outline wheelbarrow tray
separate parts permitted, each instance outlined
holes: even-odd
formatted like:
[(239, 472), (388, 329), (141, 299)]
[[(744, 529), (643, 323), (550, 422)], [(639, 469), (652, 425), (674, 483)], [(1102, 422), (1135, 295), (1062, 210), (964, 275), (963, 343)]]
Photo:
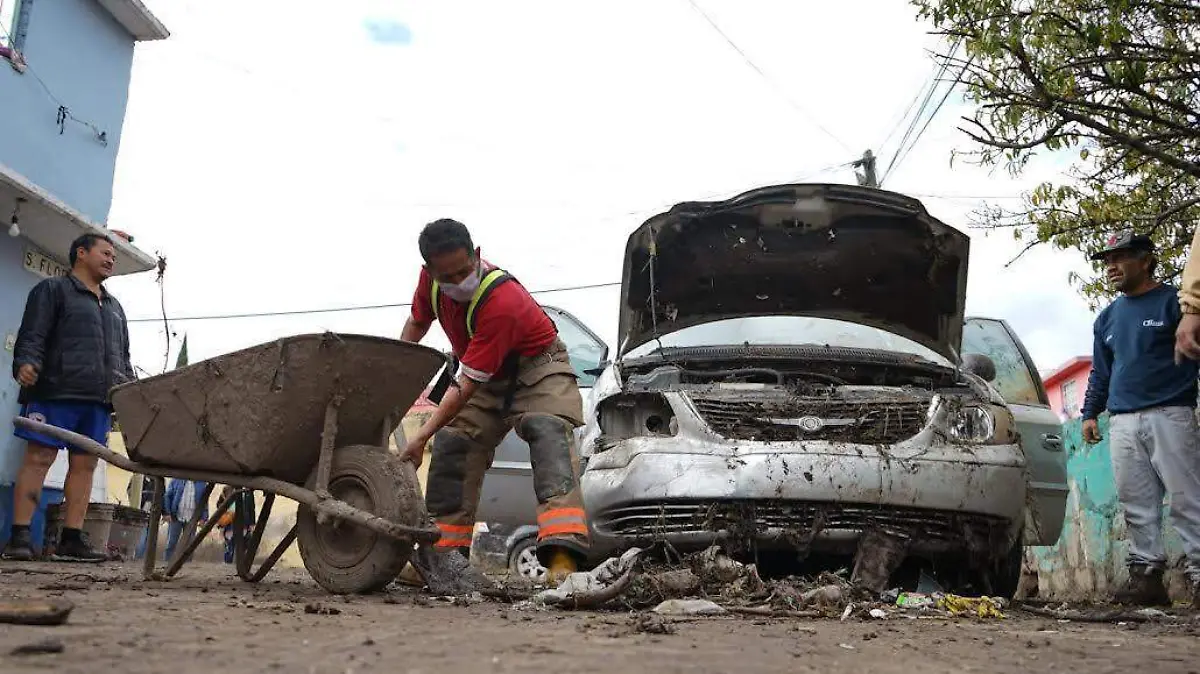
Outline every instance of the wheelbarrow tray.
[(372, 336), (324, 333), (289, 337), (209, 359), (164, 374), (114, 387), (110, 396), (131, 458), (138, 462), (182, 469), (267, 476), (302, 486), (319, 460), (325, 407), (337, 396), (340, 400), (335, 447), (362, 444), (378, 445), (391, 432), (447, 359), (439, 351), (416, 344)]

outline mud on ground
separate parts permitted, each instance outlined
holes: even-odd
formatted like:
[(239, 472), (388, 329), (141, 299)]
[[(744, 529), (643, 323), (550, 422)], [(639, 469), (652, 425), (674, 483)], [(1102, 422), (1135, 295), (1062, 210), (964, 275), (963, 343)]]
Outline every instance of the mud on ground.
[[(1010, 613), (1005, 620), (935, 617), (858, 620), (739, 617), (667, 618), (646, 612), (570, 612), (553, 609), (523, 611), (502, 603), (455, 604), (431, 598), (411, 588), (394, 586), (389, 593), (364, 597), (334, 597), (323, 592), (301, 570), (279, 569), (256, 587), (239, 582), (228, 565), (190, 564), (174, 582), (146, 582), (132, 565), (25, 564), (0, 562), (0, 598), (67, 598), (76, 605), (67, 624), (56, 627), (0, 626), (0, 672), (214, 672), (457, 672), (655, 672), (836, 672), (882, 674), (909, 672), (1110, 672), (1151, 671), (1165, 674), (1200, 671), (1199, 623), (1186, 619), (1177, 624), (1083, 624)], [(33, 654), (11, 655), (13, 650), (31, 646)]]

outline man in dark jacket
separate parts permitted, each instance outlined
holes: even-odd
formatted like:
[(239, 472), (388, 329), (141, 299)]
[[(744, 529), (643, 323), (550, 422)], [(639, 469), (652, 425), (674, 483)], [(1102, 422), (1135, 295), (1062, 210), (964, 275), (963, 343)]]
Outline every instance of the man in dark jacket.
[(1141, 234), (1114, 235), (1092, 259), (1104, 261), (1108, 280), (1121, 295), (1099, 314), (1095, 322), (1093, 365), (1082, 411), (1084, 439), (1092, 445), (1102, 440), (1097, 417), (1106, 410), (1110, 413), (1109, 442), (1117, 491), (1124, 513), (1129, 540), (1128, 581), (1113, 595), (1121, 604), (1170, 605), (1163, 578), (1167, 558), (1163, 540), (1163, 496), (1170, 495), (1170, 518), (1186, 556), (1186, 571), (1193, 585), (1193, 605), (1200, 609), (1200, 437), (1195, 416), (1198, 371), (1196, 361), (1175, 362), (1175, 331), (1182, 318), (1177, 289), (1155, 279), (1157, 260), (1152, 240)]
[[(12, 373), (21, 387), (22, 416), (84, 435), (106, 445), (111, 423), (108, 389), (133, 378), (126, 321), (121, 305), (101, 284), (113, 274), (115, 251), (111, 238), (96, 234), (85, 234), (74, 241), (69, 252), (71, 274), (42, 281), (30, 291), (15, 347)], [(49, 468), (62, 448), (70, 451), (68, 474), (64, 485), (65, 522), (54, 558), (63, 561), (92, 562), (104, 561), (106, 554), (93, 548), (82, 528), (88, 505), (97, 458), (44, 435), (17, 429), (14, 434), (28, 442), (16, 484), (11, 539), (1, 555), (4, 559), (27, 560), (33, 557), (29, 527)]]

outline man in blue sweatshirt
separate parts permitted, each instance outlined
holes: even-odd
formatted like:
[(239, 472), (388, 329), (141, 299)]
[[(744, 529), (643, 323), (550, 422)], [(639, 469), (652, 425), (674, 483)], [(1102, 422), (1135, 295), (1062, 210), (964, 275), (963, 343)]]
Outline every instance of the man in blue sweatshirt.
[(1162, 503), (1169, 493), (1171, 522), (1181, 538), (1193, 589), (1192, 604), (1200, 609), (1200, 441), (1195, 414), (1197, 395), (1197, 362), (1189, 360), (1176, 364), (1174, 335), (1181, 318), (1178, 290), (1153, 278), (1157, 262), (1152, 241), (1146, 236), (1129, 233), (1110, 238), (1106, 248), (1092, 257), (1105, 263), (1107, 279), (1122, 295), (1100, 313), (1094, 324), (1093, 366), (1082, 411), (1084, 440), (1093, 444), (1101, 441), (1097, 417), (1106, 410), (1110, 413), (1110, 448), (1119, 499), (1122, 503), (1129, 539), (1129, 581), (1114, 594), (1117, 602), (1140, 605), (1169, 605), (1163, 578), (1166, 556), (1162, 538)]

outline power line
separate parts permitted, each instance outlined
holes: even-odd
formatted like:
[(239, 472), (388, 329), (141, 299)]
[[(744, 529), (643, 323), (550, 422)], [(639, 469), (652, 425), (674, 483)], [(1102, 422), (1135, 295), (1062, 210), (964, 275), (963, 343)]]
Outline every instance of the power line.
[(949, 86), (945, 91), (944, 95), (927, 118), (924, 124), (907, 148), (895, 163), (897, 167), (902, 164), (904, 160), (919, 141), (933, 120), (940, 111), (957, 85), (961, 82), (966, 70), (970, 65), (971, 58), (965, 63)]
[[(411, 306), (411, 302), (368, 305), (357, 305), (311, 309), (264, 312), (252, 312), (232, 314), (223, 314), (177, 317), (171, 317), (167, 320), (175, 322), (186, 321), (217, 320), (305, 315), (370, 310), (402, 308)], [(547, 294), (551, 293), (594, 289), (620, 286), (622, 282), (608, 282), (603, 283), (569, 286), (529, 291), (532, 294)], [(163, 317), (128, 318), (127, 323), (141, 323), (162, 321)]]
[(784, 101), (798, 113), (809, 121), (822, 132), (837, 143), (849, 153), (850, 149), (844, 142), (825, 127), (812, 115), (800, 106), (782, 87), (751, 59), (747, 53), (697, 4), (695, 0), (687, 0), (693, 10), (699, 14), (742, 58), (764, 81), (768, 83)]
[(953, 44), (948, 58), (934, 64), (935, 71), (931, 76), (925, 96), (909, 124), (887, 168), (884, 172), (880, 183), (885, 181), (894, 170), (912, 135), (929, 105), (936, 91), (938, 83), (949, 69), (949, 58), (953, 58), (962, 44), (961, 36)]

